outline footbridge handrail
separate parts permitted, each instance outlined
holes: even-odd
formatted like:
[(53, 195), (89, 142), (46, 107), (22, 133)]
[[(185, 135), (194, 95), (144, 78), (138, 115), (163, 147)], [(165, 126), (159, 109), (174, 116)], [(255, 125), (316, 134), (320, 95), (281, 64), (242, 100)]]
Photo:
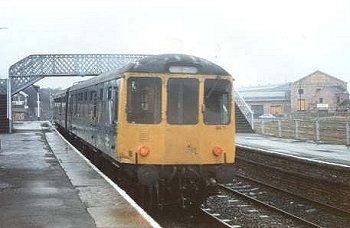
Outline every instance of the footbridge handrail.
[(252, 109), (250, 107), (245, 101), (238, 91), (234, 90), (235, 96), (235, 101), (237, 105), (240, 109), (242, 113), (243, 113), (250, 125), (253, 130), (254, 128), (254, 113)]

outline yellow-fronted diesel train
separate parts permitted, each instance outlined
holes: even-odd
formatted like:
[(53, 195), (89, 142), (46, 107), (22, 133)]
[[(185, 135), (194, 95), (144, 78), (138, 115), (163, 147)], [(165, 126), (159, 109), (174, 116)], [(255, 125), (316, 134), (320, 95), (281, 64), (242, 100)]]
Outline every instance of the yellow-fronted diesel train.
[(232, 91), (233, 78), (227, 71), (212, 62), (193, 56), (177, 54), (166, 54), (146, 57), (115, 71), (100, 75), (94, 78), (74, 85), (54, 97), (54, 122), (59, 129), (78, 139), (83, 143), (101, 153), (119, 166), (119, 174), (139, 188), (146, 188), (151, 191), (156, 204), (167, 202), (167, 198), (171, 195), (184, 204), (186, 200), (201, 195), (218, 182), (223, 183), (230, 181), (233, 177), (233, 166), (235, 155), (235, 148), (234, 144), (235, 134), (234, 99)]

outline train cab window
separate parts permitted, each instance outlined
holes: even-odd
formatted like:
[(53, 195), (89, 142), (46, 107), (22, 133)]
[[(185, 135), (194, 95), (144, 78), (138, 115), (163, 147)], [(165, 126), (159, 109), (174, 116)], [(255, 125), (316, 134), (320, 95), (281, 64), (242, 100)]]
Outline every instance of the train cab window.
[(206, 79), (205, 82), (205, 88), (204, 103), (205, 107), (204, 112), (204, 123), (210, 125), (226, 125), (230, 123), (231, 109), (230, 105), (231, 95), (231, 85), (230, 81), (226, 80), (214, 79)]
[(127, 86), (128, 91), (127, 94), (127, 121), (130, 123), (153, 124), (160, 123), (161, 119), (161, 89), (162, 83), (160, 78), (140, 78), (132, 77), (128, 79)]
[(199, 83), (197, 79), (170, 78), (168, 81), (167, 90), (168, 94), (167, 111), (167, 119), (168, 123), (173, 124), (198, 124), (198, 99)]

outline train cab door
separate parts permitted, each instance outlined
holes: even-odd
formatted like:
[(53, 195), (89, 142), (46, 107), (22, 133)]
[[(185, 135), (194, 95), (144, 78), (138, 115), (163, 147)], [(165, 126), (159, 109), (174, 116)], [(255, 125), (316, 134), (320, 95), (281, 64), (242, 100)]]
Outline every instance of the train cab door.
[(200, 147), (199, 126), (198, 128), (199, 118), (199, 80), (192, 78), (170, 78), (167, 83), (167, 120), (165, 142), (165, 147), (167, 152), (164, 156), (164, 160), (177, 164), (197, 164), (201, 159), (199, 151)]
[(108, 123), (106, 128), (105, 137), (105, 141), (106, 151), (112, 158), (116, 159), (116, 154), (115, 149), (117, 144), (118, 124), (118, 112), (119, 98), (118, 93), (119, 91), (117, 86), (112, 87), (111, 85), (107, 90), (107, 109), (106, 107)]
[(72, 120), (74, 112), (74, 96), (70, 93), (68, 97), (67, 95), (68, 102), (67, 100), (68, 106), (67, 110), (66, 123), (66, 129), (68, 129), (68, 131), (71, 131), (72, 127)]
[(97, 131), (96, 132), (97, 122), (97, 95), (96, 91), (91, 91), (90, 94), (90, 99), (92, 103), (91, 118), (90, 127), (91, 125), (91, 143), (94, 145), (96, 145)]

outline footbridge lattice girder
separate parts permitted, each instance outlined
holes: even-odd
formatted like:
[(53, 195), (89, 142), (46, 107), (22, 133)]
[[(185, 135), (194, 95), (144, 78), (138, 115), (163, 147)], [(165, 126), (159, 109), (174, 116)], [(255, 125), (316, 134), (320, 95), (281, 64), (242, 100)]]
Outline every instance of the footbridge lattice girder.
[(134, 62), (149, 55), (121, 54), (55, 54), (51, 55), (31, 55), (12, 65), (9, 70), (9, 77), (11, 81), (11, 94), (13, 95), (26, 88), (45, 77), (79, 76), (95, 76), (105, 72), (121, 68), (122, 67), (129, 63)]

